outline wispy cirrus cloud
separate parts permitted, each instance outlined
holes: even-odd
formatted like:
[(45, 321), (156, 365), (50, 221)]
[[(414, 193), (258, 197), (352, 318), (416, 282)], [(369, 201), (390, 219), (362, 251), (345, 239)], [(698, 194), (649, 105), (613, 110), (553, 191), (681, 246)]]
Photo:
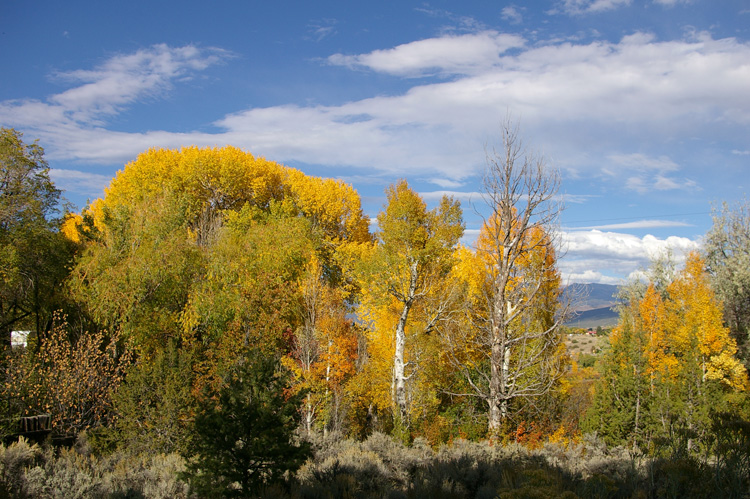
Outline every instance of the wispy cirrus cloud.
[(601, 170), (605, 174), (614, 177), (626, 177), (625, 185), (628, 189), (644, 194), (651, 191), (682, 190), (695, 190), (700, 188), (697, 183), (689, 179), (669, 176), (680, 171), (681, 167), (669, 157), (663, 155), (654, 157), (638, 153), (632, 154), (613, 154), (608, 156), (609, 164)]
[(624, 169), (635, 170), (644, 170), (664, 172), (669, 172), (681, 169), (678, 164), (668, 157), (664, 155), (657, 157), (652, 157), (639, 153), (632, 154), (612, 154), (607, 158), (620, 170)]
[(326, 38), (330, 37), (336, 34), (336, 26), (338, 23), (336, 19), (326, 18), (311, 21), (308, 25), (308, 37), (314, 41), (319, 42)]
[(86, 196), (94, 195), (99, 196), (103, 195), (104, 189), (112, 180), (112, 176), (95, 173), (76, 170), (54, 168), (50, 170), (50, 176), (57, 187), (67, 192), (79, 194)]
[(627, 6), (631, 4), (631, 0), (561, 0), (550, 13), (556, 13), (560, 12), (572, 15), (590, 14), (613, 10), (622, 7)]
[(116, 114), (125, 106), (131, 104), (139, 99), (166, 91), (175, 79), (189, 77), (189, 71), (201, 71), (227, 57), (228, 53), (218, 49), (200, 49), (194, 46), (187, 46), (174, 48), (161, 44), (134, 53), (114, 56), (93, 70), (80, 70), (56, 73), (57, 78), (71, 82), (77, 86), (49, 98), (49, 105), (59, 106), (72, 120), (100, 124), (99, 117)]
[(422, 198), (427, 201), (438, 201), (445, 196), (454, 198), (455, 199), (466, 202), (482, 202), (483, 198), (483, 194), (480, 192), (469, 192), (459, 191), (439, 190), (441, 191), (421, 192), (419, 193)]
[[(29, 99), (17, 99), (0, 102), (0, 121), (16, 127), (30, 129), (50, 147), (53, 156), (78, 159), (101, 158), (103, 152), (112, 157), (122, 157), (118, 153), (123, 147), (128, 149), (128, 157), (134, 155), (131, 146), (141, 141), (134, 140), (139, 134), (123, 134), (106, 129), (107, 121), (134, 104), (163, 95), (177, 82), (192, 78), (194, 74), (231, 57), (230, 52), (216, 48), (200, 48), (195, 46), (171, 47), (159, 44), (128, 54), (120, 54), (113, 56), (95, 68), (53, 73), (56, 80), (72, 85), (69, 89), (43, 100)], [(117, 142), (114, 148), (105, 148), (106, 142)], [(105, 143), (91, 140), (104, 138)]]
[(637, 221), (609, 224), (595, 225), (582, 227), (578, 227), (574, 230), (618, 230), (641, 229), (669, 228), (680, 227), (690, 227), (694, 225), (685, 222), (665, 220), (641, 220)]
[(655, 4), (657, 4), (668, 7), (673, 7), (679, 4), (687, 4), (692, 3), (693, 0), (653, 0)]

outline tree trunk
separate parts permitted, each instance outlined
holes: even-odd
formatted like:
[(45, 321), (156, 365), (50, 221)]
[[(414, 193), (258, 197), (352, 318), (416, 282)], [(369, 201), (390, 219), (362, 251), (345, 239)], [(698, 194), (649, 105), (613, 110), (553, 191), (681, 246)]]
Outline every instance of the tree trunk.
[[(325, 394), (325, 400), (327, 401), (329, 397), (330, 376), (331, 370), (331, 361), (330, 363), (332, 345), (332, 341), (329, 337), (328, 344), (328, 361), (326, 367), (326, 372), (325, 379), (326, 383)], [(324, 436), (328, 436), (328, 421), (324, 425), (323, 432)], [(330, 414), (329, 419), (330, 421)]]
[(418, 273), (417, 262), (410, 264), (410, 284), (408, 294), (403, 301), (403, 308), (396, 328), (395, 337), (394, 363), (392, 385), (392, 394), (394, 406), (400, 416), (402, 423), (406, 423), (407, 412), (406, 393), (405, 385), (406, 381), (404, 355), (405, 357), (405, 329), (416, 291)]
[(510, 348), (506, 346), (503, 350), (502, 375), (500, 385), (502, 398), (501, 403), (501, 417), (504, 422), (508, 414), (507, 386), (509, 378), (510, 360), (511, 355)]
[(636, 401), (635, 419), (634, 424), (633, 443), (632, 447), (634, 452), (637, 447), (637, 442), (639, 430), (640, 409), (641, 401), (641, 395), (639, 390)]
[(411, 306), (410, 302), (404, 303), (404, 306), (396, 330), (393, 373), (392, 388), (394, 407), (397, 411), (403, 422), (406, 417), (405, 364), (404, 360), (405, 346), (405, 326)]
[(308, 393), (306, 397), (306, 407), (305, 422), (306, 432), (309, 437), (312, 432), (312, 424), (314, 416), (314, 410), (312, 406), (311, 399), (311, 395)]
[(504, 402), (501, 398), (502, 390), (502, 371), (501, 367), (503, 363), (502, 359), (503, 351), (500, 341), (496, 338), (492, 343), (491, 360), (491, 368), (489, 408), (488, 429), (491, 436), (500, 432), (503, 416), (503, 408)]

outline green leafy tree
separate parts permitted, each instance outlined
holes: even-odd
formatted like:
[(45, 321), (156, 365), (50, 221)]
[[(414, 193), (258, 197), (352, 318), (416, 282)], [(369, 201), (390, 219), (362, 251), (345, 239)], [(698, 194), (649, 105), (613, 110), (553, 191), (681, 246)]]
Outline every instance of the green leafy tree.
[(188, 457), (193, 458), (189, 465), (189, 475), (192, 487), (203, 496), (250, 496), (264, 486), (281, 480), (285, 472), (296, 470), (310, 454), (308, 444), (294, 442), (294, 433), (300, 422), (299, 408), (304, 396), (302, 392), (291, 395), (289, 373), (283, 369), (277, 358), (265, 356), (257, 351), (253, 351), (227, 373), (225, 384), (214, 397), (206, 401), (195, 417), (194, 426), (195, 433)]
[(610, 445), (617, 445), (625, 443), (635, 446), (644, 443), (644, 415), (650, 402), (645, 352), (647, 340), (646, 335), (638, 323), (638, 305), (643, 298), (644, 293), (642, 283), (634, 282), (623, 288), (619, 294), (621, 323), (612, 336), (612, 347), (607, 351), (602, 360), (602, 372), (598, 382), (592, 404), (581, 423), (585, 432), (595, 432)]
[(137, 203), (111, 206), (106, 205), (102, 208), (100, 230), (90, 230), (95, 238), (86, 245), (71, 274), (68, 285), (72, 297), (84, 306), (93, 319), (109, 329), (119, 329), (143, 351), (149, 352), (180, 336), (180, 315), (186, 304), (191, 287), (204, 265), (204, 256), (200, 248), (188, 236), (184, 196), (165, 189), (160, 195), (146, 198)]
[(712, 278), (712, 283), (718, 297), (724, 303), (724, 318), (741, 351), (739, 355), (747, 367), (750, 367), (750, 202), (745, 201), (732, 207), (724, 203), (720, 212), (714, 214), (712, 227), (705, 239), (704, 250), (707, 266)]
[[(253, 345), (271, 352), (287, 347), (283, 332), (289, 329), (294, 330), (301, 319), (301, 295), (297, 281), (301, 278), (306, 264), (314, 253), (316, 240), (306, 219), (286, 216), (282, 213), (267, 214), (256, 209), (248, 208), (228, 215), (225, 224), (218, 232), (218, 237), (211, 252), (205, 256), (205, 272), (192, 288), (182, 317), (183, 329), (193, 331), (218, 344), (230, 336), (244, 346)], [(237, 344), (228, 346), (236, 350)]]
[(74, 246), (57, 231), (57, 221), (52, 218), (57, 212), (61, 194), (49, 177), (49, 170), (42, 147), (36, 143), (24, 144), (21, 133), (13, 129), (1, 128), (0, 133), (0, 332), (5, 342), (9, 344), (11, 330), (26, 327), (40, 332), (50, 328), (54, 310), (59, 306), (57, 291), (66, 275)]
[(179, 348), (171, 340), (165, 348), (150, 355), (143, 354), (128, 370), (125, 380), (114, 394), (113, 401), (115, 408), (114, 432), (104, 432), (99, 433), (108, 440), (118, 442), (129, 452), (155, 455), (184, 451), (189, 443), (192, 431), (190, 422), (196, 408), (196, 401), (192, 393), (192, 387), (196, 354), (188, 348)]

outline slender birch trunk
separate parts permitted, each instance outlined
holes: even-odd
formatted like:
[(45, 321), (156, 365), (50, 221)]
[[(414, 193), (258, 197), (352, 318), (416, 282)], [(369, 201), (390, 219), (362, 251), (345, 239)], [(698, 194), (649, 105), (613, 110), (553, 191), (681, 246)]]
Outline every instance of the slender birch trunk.
[(406, 421), (407, 413), (406, 390), (405, 359), (406, 326), (416, 290), (417, 280), (417, 263), (415, 262), (410, 265), (410, 281), (408, 294), (403, 302), (403, 308), (397, 326), (395, 334), (394, 365), (393, 369), (392, 392), (394, 407), (398, 412), (402, 421)]

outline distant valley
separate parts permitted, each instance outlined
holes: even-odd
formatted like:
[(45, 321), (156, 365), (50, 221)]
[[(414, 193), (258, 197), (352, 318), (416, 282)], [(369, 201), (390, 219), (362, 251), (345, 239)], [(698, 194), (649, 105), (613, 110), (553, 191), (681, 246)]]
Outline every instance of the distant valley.
[(573, 312), (571, 318), (566, 322), (565, 326), (582, 328), (611, 327), (616, 325), (619, 317), (614, 308), (616, 304), (615, 294), (619, 291), (617, 285), (593, 284), (572, 284), (566, 287), (563, 292), (563, 300), (569, 301)]

